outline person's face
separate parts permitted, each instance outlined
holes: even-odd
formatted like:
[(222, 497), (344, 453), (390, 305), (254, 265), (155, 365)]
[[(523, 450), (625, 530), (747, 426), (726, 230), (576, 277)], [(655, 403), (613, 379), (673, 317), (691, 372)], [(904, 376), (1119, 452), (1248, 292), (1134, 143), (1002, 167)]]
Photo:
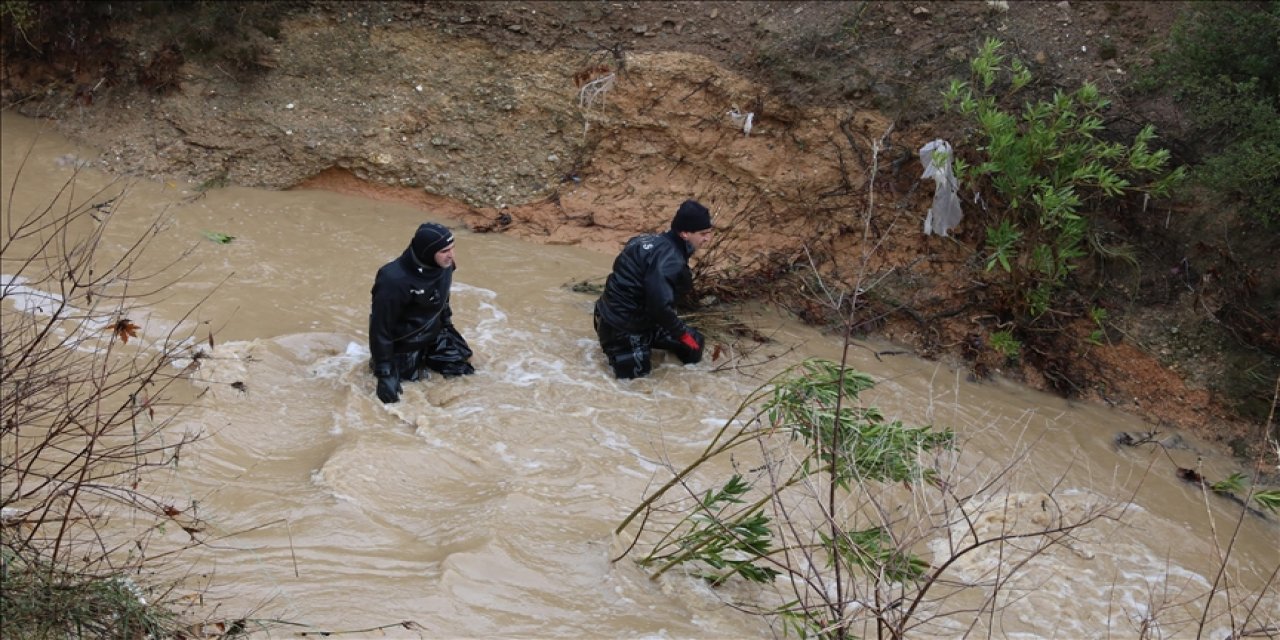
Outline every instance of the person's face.
[(705, 230), (693, 232), (681, 232), (680, 236), (692, 245), (695, 251), (701, 249), (705, 244), (709, 242), (713, 235), (714, 229), (710, 228)]
[(434, 254), (434, 259), (437, 265), (442, 268), (448, 268), (454, 265), (454, 256), (455, 244), (450, 244), (450, 245)]

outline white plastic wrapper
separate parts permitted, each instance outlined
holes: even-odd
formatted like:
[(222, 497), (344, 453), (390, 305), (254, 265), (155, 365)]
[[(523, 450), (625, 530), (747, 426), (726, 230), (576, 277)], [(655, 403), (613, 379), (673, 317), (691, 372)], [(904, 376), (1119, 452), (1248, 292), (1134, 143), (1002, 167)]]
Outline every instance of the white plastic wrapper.
[(935, 234), (946, 237), (950, 229), (957, 227), (963, 216), (958, 195), (958, 183), (952, 168), (952, 147), (947, 141), (936, 139), (920, 149), (919, 153), (924, 169), (922, 179), (931, 179), (935, 181), (935, 191), (933, 203), (928, 212), (924, 225), (924, 234), (929, 235)]

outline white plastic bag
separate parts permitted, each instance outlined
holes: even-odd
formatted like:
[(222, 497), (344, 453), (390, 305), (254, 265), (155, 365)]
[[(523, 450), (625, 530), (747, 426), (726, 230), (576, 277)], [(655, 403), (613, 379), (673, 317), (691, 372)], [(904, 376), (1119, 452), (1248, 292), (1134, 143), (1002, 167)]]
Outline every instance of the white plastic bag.
[(958, 195), (958, 183), (952, 169), (952, 148), (947, 141), (936, 139), (920, 149), (919, 153), (924, 169), (922, 179), (933, 179), (935, 183), (934, 199), (924, 224), (924, 234), (929, 235), (935, 234), (946, 237), (950, 229), (957, 227), (963, 216)]
[(734, 125), (742, 129), (744, 135), (749, 136), (753, 128), (754, 112), (748, 112), (744, 113), (739, 111), (736, 106), (727, 113)]

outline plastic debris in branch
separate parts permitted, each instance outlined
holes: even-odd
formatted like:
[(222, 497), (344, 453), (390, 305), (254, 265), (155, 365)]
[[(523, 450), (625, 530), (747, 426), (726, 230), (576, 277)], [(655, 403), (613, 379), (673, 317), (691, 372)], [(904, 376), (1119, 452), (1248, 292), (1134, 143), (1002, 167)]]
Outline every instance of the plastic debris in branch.
[(952, 168), (952, 147), (947, 141), (936, 139), (920, 149), (919, 153), (924, 169), (922, 179), (931, 179), (935, 181), (935, 190), (933, 202), (926, 217), (924, 225), (924, 233), (929, 236), (934, 234), (946, 237), (950, 229), (957, 227), (963, 216), (958, 195), (958, 183)]
[(749, 136), (753, 128), (754, 112), (741, 112), (736, 106), (731, 110), (727, 114), (736, 127), (740, 127), (745, 136)]

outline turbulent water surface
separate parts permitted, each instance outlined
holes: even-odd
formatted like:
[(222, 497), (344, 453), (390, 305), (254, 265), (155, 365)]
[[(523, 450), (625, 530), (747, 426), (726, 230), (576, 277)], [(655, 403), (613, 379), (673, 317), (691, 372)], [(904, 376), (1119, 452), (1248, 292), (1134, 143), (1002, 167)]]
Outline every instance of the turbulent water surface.
[[(412, 623), (379, 631), (389, 636), (466, 637), (760, 637), (780, 633), (763, 618), (742, 614), (724, 603), (750, 594), (735, 584), (716, 589), (676, 572), (654, 581), (629, 561), (610, 562), (623, 545), (611, 532), (665, 468), (692, 459), (765, 375), (804, 356), (840, 357), (837, 340), (758, 310), (746, 316), (776, 340), (751, 356), (776, 360), (738, 371), (720, 366), (740, 350), (725, 344), (722, 360), (686, 367), (662, 358), (648, 380), (612, 380), (590, 328), (591, 297), (564, 285), (606, 275), (612, 256), (571, 247), (536, 245), (458, 230), (453, 320), (476, 351), (474, 377), (407, 384), (401, 403), (385, 407), (374, 397), (366, 341), (369, 290), (375, 269), (402, 251), (418, 223), (436, 218), (405, 206), (311, 191), (271, 192), (234, 187), (198, 192), (192, 184), (133, 182), (112, 217), (107, 242), (123, 243), (157, 216), (164, 216), (157, 254), (191, 250), (192, 275), (171, 289), (143, 324), (142, 340), (163, 330), (212, 290), (192, 320), (214, 331), (216, 345), (197, 373), (196, 390), (207, 390), (180, 419), (180, 427), (206, 436), (183, 456), (178, 474), (150, 490), (176, 500), (195, 500), (218, 542), (189, 555), (197, 573), (212, 576), (205, 598), (224, 614), (287, 621), (330, 632)], [(1034, 519), (1052, 493), (1056, 512), (1068, 514), (1136, 493), (1136, 501), (1119, 520), (1105, 520), (1028, 564), (993, 623), (997, 637), (1134, 637), (1153, 610), (1177, 610), (1181, 619), (1198, 619), (1197, 607), (1178, 608), (1217, 579), (1215, 534), (1225, 542), (1238, 512), (1232, 502), (1203, 496), (1176, 478), (1164, 452), (1112, 447), (1114, 434), (1151, 428), (1122, 413), (1076, 404), (1002, 383), (973, 384), (945, 367), (900, 355), (875, 358), (872, 349), (852, 349), (852, 364), (880, 381), (869, 399), (896, 420), (956, 428), (965, 447), (958, 464), (978, 480), (1014, 464), (999, 510), (973, 523), (978, 530), (997, 531)], [(31, 120), (4, 115), (3, 182), (6, 195), (17, 179), (12, 211), (31, 210), (71, 177), (78, 149)], [(1276, 523), (1246, 517), (1228, 579), (1248, 590), (1276, 568), (1280, 537)], [(1234, 467), (1191, 441), (1189, 449), (1169, 452), (1178, 463), (1224, 478)], [(977, 576), (1000, 558), (975, 553), (951, 569), (956, 580)], [(83, 198), (109, 182), (109, 177), (85, 168), (75, 182)], [(1190, 626), (1166, 626), (1162, 634), (1195, 636)], [(1210, 637), (1223, 637), (1226, 618), (1209, 623)], [(932, 628), (937, 635), (961, 635), (964, 626)], [(234, 236), (228, 244), (211, 242), (208, 232)], [(940, 533), (927, 553), (945, 552)]]

